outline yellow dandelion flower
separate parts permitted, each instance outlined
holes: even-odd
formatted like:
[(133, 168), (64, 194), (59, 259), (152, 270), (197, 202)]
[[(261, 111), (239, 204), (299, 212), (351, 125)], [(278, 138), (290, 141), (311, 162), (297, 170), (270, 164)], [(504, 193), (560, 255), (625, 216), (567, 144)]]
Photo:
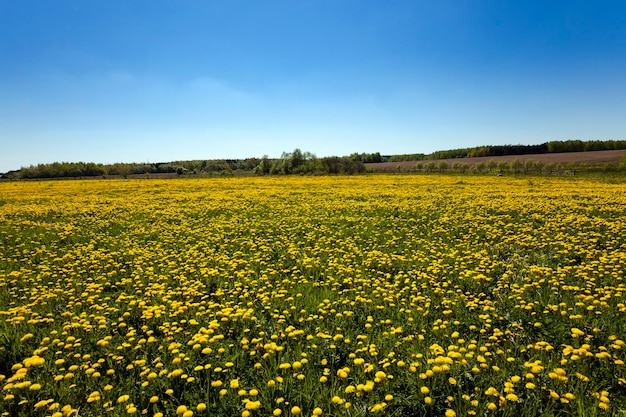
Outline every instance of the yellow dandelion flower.
[(510, 393), (505, 396), (506, 400), (513, 402), (519, 401), (518, 400), (518, 396), (512, 393)]

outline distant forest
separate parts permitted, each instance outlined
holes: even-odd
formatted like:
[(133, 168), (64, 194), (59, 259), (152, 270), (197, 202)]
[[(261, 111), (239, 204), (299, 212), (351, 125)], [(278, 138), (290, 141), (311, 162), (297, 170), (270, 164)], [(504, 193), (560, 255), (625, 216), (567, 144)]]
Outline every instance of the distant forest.
[(384, 156), (379, 153), (354, 153), (348, 156), (339, 157), (335, 156), (318, 158), (314, 154), (296, 149), (291, 153), (284, 152), (279, 159), (265, 156), (261, 158), (182, 161), (156, 163), (121, 163), (109, 164), (57, 162), (48, 164), (33, 165), (0, 175), (1, 179), (32, 179), (98, 177), (119, 177), (124, 178), (142, 176), (149, 176), (153, 174), (177, 176), (193, 175), (214, 176), (306, 174), (322, 175), (329, 174), (355, 174), (365, 172), (365, 163), (435, 160), (474, 157), (496, 157), (510, 155), (518, 155), (626, 149), (626, 140), (588, 141), (569, 140), (565, 141), (552, 141), (537, 145), (512, 145), (484, 146), (438, 151), (428, 154), (411, 154)]

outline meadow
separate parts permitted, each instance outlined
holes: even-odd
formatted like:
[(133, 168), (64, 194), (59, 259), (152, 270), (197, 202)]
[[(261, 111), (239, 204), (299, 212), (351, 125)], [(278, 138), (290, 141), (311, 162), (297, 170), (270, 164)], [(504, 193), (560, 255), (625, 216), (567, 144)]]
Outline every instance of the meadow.
[(0, 183), (0, 416), (18, 416), (316, 416), (597, 416), (624, 415), (626, 408), (626, 284), (626, 182), (603, 179), (472, 176), (370, 175), (350, 177), (258, 177), (213, 179), (45, 181)]

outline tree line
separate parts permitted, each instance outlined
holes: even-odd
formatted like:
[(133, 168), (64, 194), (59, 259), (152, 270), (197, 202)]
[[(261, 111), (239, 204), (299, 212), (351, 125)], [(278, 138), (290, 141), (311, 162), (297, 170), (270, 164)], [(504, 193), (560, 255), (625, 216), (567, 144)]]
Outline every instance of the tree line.
[(318, 158), (314, 154), (296, 149), (292, 152), (283, 152), (280, 158), (270, 158), (266, 156), (260, 158), (205, 160), (178, 161), (165, 163), (126, 163), (102, 164), (79, 162), (58, 162), (33, 165), (0, 175), (4, 179), (43, 179), (62, 178), (111, 177), (148, 176), (152, 174), (170, 174), (174, 176), (196, 175), (209, 176), (260, 175), (306, 174), (313, 175), (336, 174), (353, 174), (365, 172), (365, 168), (362, 162), (348, 157), (338, 157), (334, 156)]
[(217, 173), (239, 171), (251, 171), (260, 161), (256, 158), (241, 160), (211, 160), (183, 161), (163, 163), (126, 163), (104, 164), (77, 162), (56, 162), (48, 164), (41, 164), (33, 165), (3, 174), (3, 178), (14, 179), (34, 179), (94, 177), (123, 177), (156, 174), (171, 174), (175, 175), (192, 174), (211, 172)]
[(583, 162), (557, 163), (545, 163), (538, 160), (528, 159), (523, 161), (517, 158), (511, 161), (506, 161), (502, 160), (498, 161), (492, 160), (484, 161), (471, 165), (465, 162), (444, 160), (434, 161), (418, 161), (407, 171), (426, 173), (463, 173), (486, 174), (565, 174), (574, 175), (577, 173), (622, 173), (626, 172), (626, 157), (620, 161), (592, 164)]
[(263, 175), (298, 174), (355, 174), (365, 172), (365, 167), (361, 161), (355, 160), (350, 157), (339, 157), (335, 156), (318, 158), (313, 154), (309, 152), (303, 152), (299, 149), (295, 149), (292, 153), (283, 152), (280, 158), (272, 160), (265, 156), (261, 159), (260, 164), (253, 171), (253, 173)]
[(552, 141), (537, 145), (509, 145), (485, 146), (438, 151), (428, 154), (422, 153), (384, 156), (379, 153), (355, 153), (342, 157), (334, 156), (317, 158), (314, 154), (296, 149), (291, 152), (283, 152), (279, 159), (266, 156), (259, 158), (179, 161), (160, 163), (120, 163), (108, 164), (58, 162), (34, 165), (0, 175), (4, 179), (70, 178), (85, 177), (123, 177), (156, 174), (217, 176), (243, 175), (326, 174), (355, 174), (365, 172), (365, 163), (439, 160), (472, 157), (496, 157), (510, 155), (517, 155), (626, 149), (626, 140), (588, 141), (569, 140), (565, 141)]

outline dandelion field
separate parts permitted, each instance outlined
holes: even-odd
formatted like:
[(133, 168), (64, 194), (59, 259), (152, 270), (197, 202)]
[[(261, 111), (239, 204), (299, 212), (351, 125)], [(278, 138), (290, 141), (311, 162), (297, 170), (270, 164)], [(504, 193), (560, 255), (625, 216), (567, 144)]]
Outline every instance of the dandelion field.
[(0, 416), (13, 416), (325, 416), (446, 416), (623, 415), (626, 408), (626, 285), (626, 184), (596, 179), (459, 176), (376, 175), (352, 177), (315, 177), (17, 182), (0, 182)]

